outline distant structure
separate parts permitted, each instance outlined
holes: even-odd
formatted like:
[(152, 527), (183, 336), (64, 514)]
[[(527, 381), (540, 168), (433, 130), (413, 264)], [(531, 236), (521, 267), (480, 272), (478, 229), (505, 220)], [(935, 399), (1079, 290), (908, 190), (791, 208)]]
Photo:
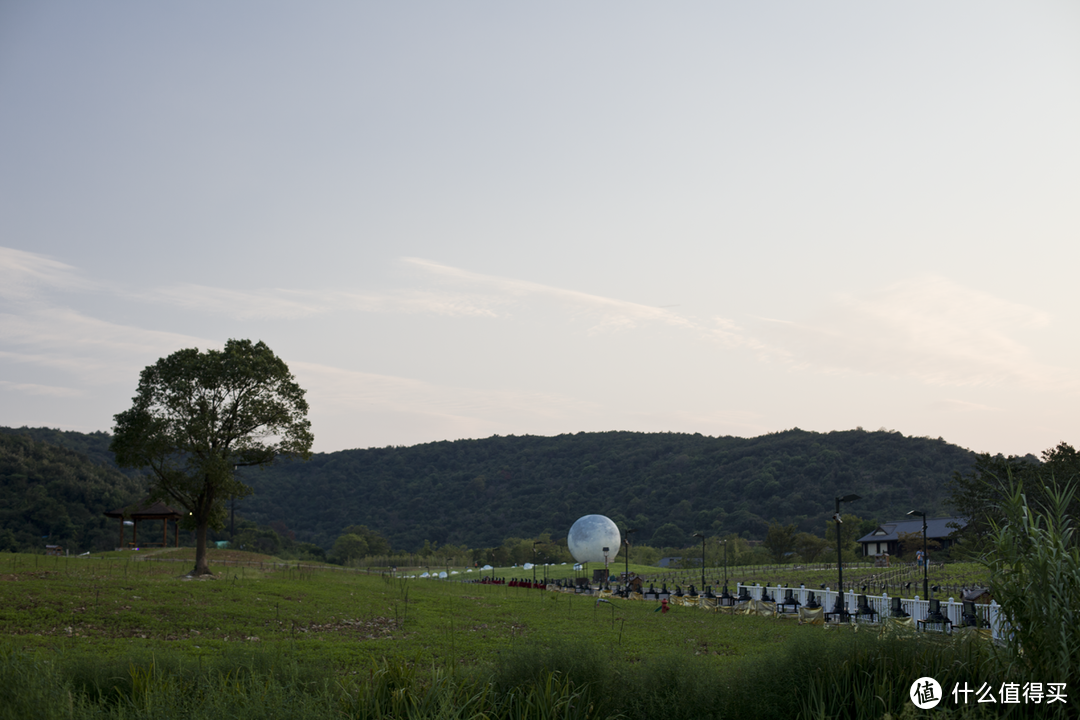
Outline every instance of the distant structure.
[[(897, 557), (900, 553), (900, 534), (909, 534), (922, 536), (923, 522), (922, 518), (886, 523), (858, 540), (862, 547), (864, 556), (874, 557), (886, 554)], [(967, 525), (966, 519), (954, 517), (926, 519), (927, 531), (927, 540), (936, 540), (944, 551), (956, 541), (950, 536), (958, 529)]]
[(125, 549), (124, 521), (129, 519), (132, 523), (133, 531), (130, 547), (138, 547), (137, 532), (139, 522), (158, 520), (162, 520), (162, 538), (160, 543), (152, 542), (147, 542), (143, 545), (168, 547), (168, 525), (171, 520), (175, 524), (174, 545), (178, 547), (179, 539), (179, 522), (182, 517), (179, 512), (159, 501), (151, 504), (143, 500), (141, 504), (104, 513), (104, 516), (120, 520), (118, 549)]
[(617, 555), (621, 545), (621, 534), (613, 521), (602, 515), (587, 515), (578, 519), (571, 527), (567, 537), (568, 549), (578, 563), (611, 563)]

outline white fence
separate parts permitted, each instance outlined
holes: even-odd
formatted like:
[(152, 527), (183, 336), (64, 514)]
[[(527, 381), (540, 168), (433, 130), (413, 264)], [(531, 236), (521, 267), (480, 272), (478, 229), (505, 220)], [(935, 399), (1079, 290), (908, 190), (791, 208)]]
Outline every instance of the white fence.
[[(999, 640), (1004, 638), (1006, 630), (997, 602), (992, 601), (988, 604), (974, 604), (975, 613), (991, 629), (994, 639)], [(793, 597), (804, 607), (809, 601), (811, 592), (826, 612), (831, 612), (836, 602), (837, 592), (827, 588), (823, 590), (802, 587), (791, 588)], [(775, 600), (782, 601), (785, 597), (789, 588), (782, 586), (745, 585), (738, 583), (736, 587), (736, 594), (741, 594), (742, 588), (746, 589), (748, 595), (755, 600), (760, 600), (765, 593)], [(901, 598), (901, 607), (907, 614), (918, 621), (927, 617), (929, 602), (916, 596), (915, 599)], [(950, 598), (940, 601), (940, 610), (956, 627), (963, 626), (963, 603)], [(890, 607), (892, 600), (888, 594), (878, 595), (866, 594), (867, 604), (875, 610), (880, 618), (888, 618), (891, 614)], [(856, 609), (860, 593), (849, 591), (844, 594), (845, 607), (853, 614)]]

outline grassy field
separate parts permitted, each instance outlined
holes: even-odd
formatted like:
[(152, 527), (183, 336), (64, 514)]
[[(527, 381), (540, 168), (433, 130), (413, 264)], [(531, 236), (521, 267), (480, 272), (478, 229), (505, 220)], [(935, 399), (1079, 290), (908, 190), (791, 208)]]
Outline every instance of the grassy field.
[[(600, 604), (586, 596), (466, 582), (470, 574), (455, 575), (453, 580), (411, 580), (334, 568), (277, 563), (271, 558), (226, 551), (211, 551), (212, 579), (186, 580), (189, 550), (179, 549), (144, 558), (133, 552), (78, 559), (15, 554), (0, 560), (0, 627), (23, 648), (88, 649), (106, 656), (165, 648), (198, 657), (236, 645), (272, 644), (301, 657), (309, 656), (351, 667), (371, 662), (373, 658), (395, 658), (445, 666), (495, 661), (500, 653), (525, 640), (545, 643), (574, 638), (610, 647), (617, 656), (633, 662), (678, 638), (678, 647), (690, 655), (707, 655), (721, 662), (726, 658), (766, 652), (791, 634), (808, 631), (792, 623), (755, 618), (719, 616), (682, 607), (667, 614), (654, 613), (655, 603), (617, 600)], [(511, 569), (497, 572), (502, 577), (517, 577)]]
[[(656, 602), (613, 600), (602, 604), (587, 596), (467, 582), (480, 574), (463, 572), (449, 580), (411, 579), (328, 566), (292, 563), (235, 551), (211, 550), (212, 579), (188, 580), (193, 551), (182, 548), (75, 558), (0, 555), (0, 718), (61, 717), (215, 718), (219, 717), (524, 718), (651, 718), (671, 713), (681, 718), (830, 717), (885, 718), (910, 709), (906, 689), (919, 674), (931, 674), (943, 683), (992, 679), (985, 648), (942, 638), (882, 639), (872, 632), (828, 631), (787, 619), (735, 616), (682, 607), (658, 614)], [(1000, 716), (983, 706), (956, 710), (965, 717)], [(531, 577), (531, 569), (496, 569), (499, 577)], [(549, 576), (571, 577), (572, 567), (547, 568)]]

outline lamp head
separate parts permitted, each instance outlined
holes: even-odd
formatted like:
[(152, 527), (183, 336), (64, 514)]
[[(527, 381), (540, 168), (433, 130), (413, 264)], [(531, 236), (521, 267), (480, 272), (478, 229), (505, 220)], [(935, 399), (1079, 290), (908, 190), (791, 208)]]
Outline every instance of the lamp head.
[(854, 494), (850, 494), (845, 496), (837, 498), (839, 502), (848, 502), (855, 501), (861, 499), (861, 496)]
[(920, 511), (912, 510), (907, 513), (907, 515), (912, 516), (918, 516), (926, 518), (925, 517), (925, 513)]

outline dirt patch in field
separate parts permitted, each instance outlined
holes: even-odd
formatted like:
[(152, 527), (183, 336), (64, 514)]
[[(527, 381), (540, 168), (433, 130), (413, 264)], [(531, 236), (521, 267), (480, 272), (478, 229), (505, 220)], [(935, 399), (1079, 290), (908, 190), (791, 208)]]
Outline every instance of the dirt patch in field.
[(329, 622), (290, 626), (281, 621), (268, 621), (263, 625), (278, 632), (293, 632), (297, 634), (340, 634), (352, 636), (356, 639), (361, 640), (392, 639), (404, 637), (404, 633), (399, 633), (399, 623), (395, 619), (386, 617), (376, 617), (367, 619), (339, 619), (331, 618)]

